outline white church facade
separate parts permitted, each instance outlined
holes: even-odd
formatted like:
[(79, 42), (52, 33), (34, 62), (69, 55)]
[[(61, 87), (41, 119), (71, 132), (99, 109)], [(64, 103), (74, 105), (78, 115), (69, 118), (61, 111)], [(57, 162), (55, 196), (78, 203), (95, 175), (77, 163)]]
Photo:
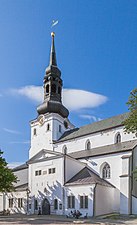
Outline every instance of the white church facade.
[(2, 194), (0, 196), (0, 211), (4, 209), (9, 209), (11, 213), (23, 213), (38, 214), (39, 208), (42, 214), (48, 214), (67, 215), (74, 210), (79, 210), (83, 215), (94, 216), (116, 212), (122, 214), (137, 214), (137, 182), (134, 178), (133, 170), (137, 167), (137, 137), (133, 133), (128, 134), (124, 132), (123, 121), (128, 117), (128, 113), (116, 116), (87, 125), (79, 128), (75, 128), (68, 119), (69, 111), (63, 106), (61, 98), (62, 88), (62, 84), (61, 73), (57, 66), (56, 56), (54, 42), (54, 33), (52, 33), (52, 40), (49, 66), (47, 67), (44, 79), (44, 101), (37, 109), (38, 117), (30, 122), (31, 132), (31, 146), (29, 152), (29, 160), (24, 164), (13, 169), (14, 173), (18, 176), (18, 181), (15, 188), (15, 192)]

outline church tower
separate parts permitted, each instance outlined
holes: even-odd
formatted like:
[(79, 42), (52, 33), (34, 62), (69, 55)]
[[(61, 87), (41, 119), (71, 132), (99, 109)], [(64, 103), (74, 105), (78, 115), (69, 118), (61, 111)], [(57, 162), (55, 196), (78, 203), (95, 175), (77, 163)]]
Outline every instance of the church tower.
[(69, 112), (62, 104), (62, 85), (61, 72), (57, 66), (57, 64), (55, 48), (54, 40), (55, 34), (53, 31), (51, 34), (52, 40), (50, 56), (50, 60), (49, 65), (46, 70), (46, 75), (45, 73), (43, 84), (44, 82), (44, 101), (37, 109), (39, 116), (40, 114), (51, 113), (57, 113), (63, 117), (63, 118), (67, 118), (69, 114)]
[(32, 157), (43, 149), (52, 150), (54, 150), (53, 142), (57, 140), (62, 136), (64, 132), (70, 129), (74, 128), (74, 126), (69, 122), (68, 118), (69, 112), (67, 108), (62, 104), (62, 89), (63, 83), (61, 77), (61, 72), (58, 67), (57, 64), (55, 46), (54, 40), (55, 36), (55, 32), (51, 32), (51, 47), (49, 65), (46, 69), (44, 78), (43, 82), (44, 94), (44, 100), (42, 104), (41, 104), (37, 107), (38, 117), (30, 123), (31, 127), (31, 140), (30, 157)]

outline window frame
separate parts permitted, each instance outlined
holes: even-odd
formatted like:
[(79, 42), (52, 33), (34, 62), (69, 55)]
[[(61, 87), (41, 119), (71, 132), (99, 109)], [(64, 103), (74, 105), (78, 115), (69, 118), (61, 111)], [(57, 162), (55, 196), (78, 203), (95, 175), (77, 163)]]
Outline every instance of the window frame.
[(23, 198), (18, 198), (18, 208), (23, 208)]
[(107, 163), (105, 163), (102, 169), (102, 178), (105, 179), (111, 179), (111, 168), (109, 164)]
[(54, 210), (58, 210), (58, 199), (54, 199)]
[(33, 135), (36, 136), (37, 134), (37, 129), (35, 127), (33, 130)]
[(82, 195), (84, 196), (80, 196), (80, 209), (88, 209), (88, 195)]
[(48, 174), (52, 174), (56, 173), (56, 168), (55, 167), (53, 168), (49, 168), (48, 170)]
[(62, 127), (59, 123), (59, 133), (63, 132), (62, 131)]
[(47, 130), (45, 131), (50, 131), (50, 124), (48, 122), (47, 126)]
[(90, 150), (91, 148), (91, 143), (89, 139), (88, 139), (85, 144), (85, 148), (86, 150)]
[(34, 209), (37, 210), (38, 210), (38, 200), (36, 199), (34, 199)]
[(9, 208), (13, 208), (13, 204), (14, 198), (9, 198)]
[(75, 196), (73, 195), (69, 195), (71, 196), (67, 196), (67, 208), (70, 209), (75, 209)]
[(35, 170), (35, 176), (39, 176), (42, 175), (42, 170)]
[(116, 144), (121, 143), (121, 134), (119, 133), (117, 133), (115, 137), (115, 142)]

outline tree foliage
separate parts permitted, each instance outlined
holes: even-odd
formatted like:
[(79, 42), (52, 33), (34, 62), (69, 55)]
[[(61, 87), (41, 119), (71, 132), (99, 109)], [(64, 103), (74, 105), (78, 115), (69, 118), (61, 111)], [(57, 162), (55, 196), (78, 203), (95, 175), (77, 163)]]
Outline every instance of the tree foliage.
[(13, 190), (14, 190), (14, 183), (17, 182), (17, 178), (14, 174), (11, 169), (8, 168), (7, 163), (5, 159), (5, 158), (2, 157), (3, 153), (0, 149), (0, 192), (9, 192)]
[(134, 171), (133, 169), (133, 173), (132, 171), (133, 175), (133, 179), (137, 181), (137, 166)]
[(125, 132), (129, 133), (131, 132), (136, 134), (137, 136), (137, 88), (135, 88), (130, 94), (128, 101), (126, 104), (128, 105), (128, 108), (130, 112), (128, 118), (124, 121), (125, 131)]

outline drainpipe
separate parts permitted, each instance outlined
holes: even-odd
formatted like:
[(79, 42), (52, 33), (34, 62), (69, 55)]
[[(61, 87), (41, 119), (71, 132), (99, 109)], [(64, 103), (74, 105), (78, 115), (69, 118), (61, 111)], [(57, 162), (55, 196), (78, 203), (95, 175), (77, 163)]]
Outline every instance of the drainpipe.
[(130, 162), (131, 166), (130, 164), (131, 170), (131, 174), (130, 178), (131, 176), (130, 181), (130, 189), (131, 187), (130, 192), (130, 213), (131, 215), (133, 210), (132, 209), (132, 199), (133, 185), (133, 150), (132, 153)]
[(96, 211), (95, 213), (96, 205), (96, 192), (97, 182), (94, 187), (93, 198), (93, 217), (97, 216), (95, 215)]
[(63, 161), (63, 181), (62, 194), (62, 200), (63, 200), (62, 204), (63, 202), (62, 207), (63, 211), (63, 215), (65, 215), (65, 189), (66, 175), (66, 167), (65, 169), (66, 165), (66, 155), (64, 155), (63, 158), (64, 158)]
[(6, 201), (6, 195), (3, 191), (3, 212), (5, 210), (6, 204), (5, 205)]

